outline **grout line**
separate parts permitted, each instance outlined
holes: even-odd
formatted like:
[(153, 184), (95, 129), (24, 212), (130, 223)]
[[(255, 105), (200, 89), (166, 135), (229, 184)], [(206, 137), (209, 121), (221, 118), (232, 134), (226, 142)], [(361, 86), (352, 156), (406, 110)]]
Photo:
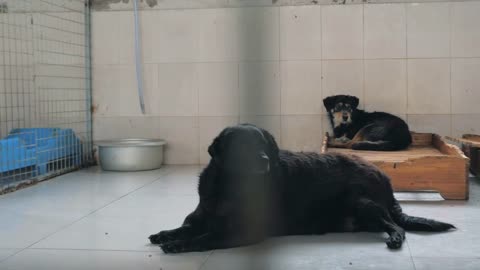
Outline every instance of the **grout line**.
[(204, 267), (207, 262), (213, 254), (216, 251), (211, 250), (213, 251), (210, 251), (209, 253), (204, 260), (198, 269), (200, 270), (204, 269)]
[(406, 90), (406, 106), (405, 104), (406, 120), (408, 126), (409, 124), (409, 113), (408, 115), (409, 107), (409, 89), (408, 66), (409, 62), (408, 57), (409, 53), (408, 46), (408, 6), (405, 2), (405, 32), (406, 56), (405, 62)]
[(452, 40), (453, 34), (453, 18), (454, 6), (452, 3), (448, 2), (448, 12), (449, 32), (449, 49), (450, 69), (450, 135), (453, 135), (453, 119), (452, 114), (453, 116), (452, 99), (452, 95), (453, 97), (452, 91), (453, 89), (452, 84), (453, 86), (452, 77), (452, 64), (454, 60), (452, 57), (453, 53), (453, 38)]
[(42, 241), (54, 235), (55, 234), (60, 232), (75, 224), (89, 216), (101, 210), (127, 196), (159, 180), (163, 177), (168, 175), (172, 173), (172, 171), (169, 172), (169, 169), (164, 169), (166, 170), (165, 174), (163, 174), (157, 178), (156, 178), (152, 181), (145, 184), (125, 194), (102, 206), (95, 210), (91, 211), (85, 215), (63, 226), (62, 226), (54, 232), (51, 233), (45, 236), (24, 248), (19, 249), (18, 251), (13, 254), (10, 255), (5, 258), (0, 260), (0, 264), (12, 257), (20, 253), (25, 250), (29, 249), (33, 246)]
[(413, 255), (410, 248), (409, 244), (408, 239), (405, 239), (405, 243), (408, 249), (408, 251), (410, 256), (409, 256), (413, 266), (414, 270), (416, 270), (417, 269), (413, 258)]
[(366, 31), (365, 16), (365, 9), (366, 5), (364, 2), (362, 5), (362, 55), (362, 68), (363, 66), (362, 74), (363, 78), (362, 79), (362, 101), (360, 105), (365, 109), (367, 103), (365, 98), (366, 94), (365, 95), (366, 89), (366, 84), (365, 80), (366, 74), (366, 67), (365, 50), (366, 44), (365, 35)]
[(243, 94), (240, 87), (240, 83), (241, 77), (240, 79), (241, 73), (241, 63), (239, 62), (238, 61), (236, 65), (237, 67), (237, 91), (238, 99), (237, 108), (238, 112), (237, 120), (237, 124), (241, 124), (241, 117), (242, 111), (241, 113), (242, 107), (241, 103), (242, 104)]
[(200, 126), (200, 97), (201, 93), (200, 92), (199, 82), (200, 74), (199, 76), (200, 70), (200, 66), (199, 64), (195, 64), (194, 69), (195, 75), (194, 79), (196, 95), (197, 95), (197, 109), (195, 119), (196, 117), (196, 121), (195, 125), (197, 130), (197, 164), (201, 164), (201, 149), (200, 151), (201, 145), (201, 138), (200, 131), (201, 133)]
[[(266, 59), (246, 60), (241, 60), (237, 59), (235, 60), (213, 61), (194, 61), (162, 62), (145, 62), (144, 65), (165, 65), (172, 64), (170, 65), (191, 64), (203, 64), (226, 63), (248, 63), (281, 62), (292, 62), (303, 61), (307, 62), (316, 61), (326, 61), (367, 60), (393, 60), (408, 59), (417, 60), (440, 59), (448, 59), (452, 58), (448, 56), (428, 57), (410, 57), (386, 57), (358, 58), (311, 58), (305, 59), (301, 58), (283, 59), (278, 59), (270, 60)], [(94, 68), (115, 66), (116, 67), (126, 67), (133, 66), (133, 63), (97, 63), (92, 66)], [(480, 59), (480, 56), (475, 56), (471, 57), (467, 56), (456, 56), (455, 59)], [(323, 54), (323, 48), (322, 51)]]
[(63, 251), (83, 251), (102, 252), (126, 252), (145, 253), (163, 253), (160, 248), (158, 251), (140, 250), (127, 250), (107, 249), (92, 249), (72, 248), (28, 248), (28, 250), (44, 250)]
[[(278, 77), (277, 75), (279, 88), (278, 90), (279, 92), (279, 113), (280, 117), (279, 124), (279, 131), (280, 135), (279, 142), (276, 142), (280, 145), (284, 145), (282, 143), (283, 132), (282, 125), (283, 121), (282, 112), (282, 102), (283, 98), (282, 91), (283, 93), (282, 74), (282, 66), (281, 62), (279, 62), (278, 67)], [(281, 12), (280, 7), (277, 7), (278, 17), (277, 16), (278, 21), (277, 26), (278, 24), (278, 40), (279, 46), (278, 55), (279, 59), (281, 59), (281, 55), (282, 47), (281, 36), (282, 31), (281, 26)]]

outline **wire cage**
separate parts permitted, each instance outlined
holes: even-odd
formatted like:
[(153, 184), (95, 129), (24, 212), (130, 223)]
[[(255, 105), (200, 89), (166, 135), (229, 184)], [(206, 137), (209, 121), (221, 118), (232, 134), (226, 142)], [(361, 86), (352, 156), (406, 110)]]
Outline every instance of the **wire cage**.
[(90, 26), (89, 0), (0, 0), (0, 193), (27, 184), (55, 176), (89, 164), (93, 161), (91, 106)]

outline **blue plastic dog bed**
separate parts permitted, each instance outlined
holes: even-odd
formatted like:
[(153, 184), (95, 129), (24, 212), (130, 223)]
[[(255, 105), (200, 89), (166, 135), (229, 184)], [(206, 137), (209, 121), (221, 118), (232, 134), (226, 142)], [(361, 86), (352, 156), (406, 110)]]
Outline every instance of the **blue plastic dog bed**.
[(81, 142), (76, 136), (72, 129), (48, 128), (23, 128), (21, 129), (13, 129), (8, 136), (0, 141), (0, 173), (3, 173), (29, 167), (34, 167), (34, 175), (39, 176), (48, 173), (48, 165), (53, 162), (59, 160), (70, 160), (75, 167), (81, 165), (82, 147)]

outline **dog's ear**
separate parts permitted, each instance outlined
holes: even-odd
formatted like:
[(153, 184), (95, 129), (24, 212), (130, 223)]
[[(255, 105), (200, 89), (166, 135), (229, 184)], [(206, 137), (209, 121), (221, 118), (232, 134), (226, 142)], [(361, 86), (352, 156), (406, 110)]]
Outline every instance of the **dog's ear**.
[(275, 139), (271, 133), (266, 130), (262, 128), (259, 128), (262, 132), (264, 136), (267, 141), (268, 147), (268, 152), (267, 154), (269, 158), (275, 161), (277, 161), (279, 157), (279, 149), (278, 144), (277, 144)]
[(226, 130), (229, 128), (225, 128), (225, 129), (221, 131), (219, 135), (217, 135), (211, 144), (208, 148), (208, 151), (209, 155), (213, 158), (218, 157), (222, 152), (222, 141), (226, 135), (228, 131)]
[(220, 135), (213, 140), (213, 141), (208, 148), (208, 152), (211, 157), (213, 158), (218, 155), (220, 146)]
[(358, 107), (359, 103), (359, 98), (358, 98), (354, 96), (350, 96), (348, 97), (349, 99), (349, 103), (350, 103), (352, 108), (356, 109)]
[(336, 103), (337, 97), (338, 96), (332, 96), (325, 98), (323, 101), (325, 107), (328, 112), (330, 112), (330, 110), (334, 108)]

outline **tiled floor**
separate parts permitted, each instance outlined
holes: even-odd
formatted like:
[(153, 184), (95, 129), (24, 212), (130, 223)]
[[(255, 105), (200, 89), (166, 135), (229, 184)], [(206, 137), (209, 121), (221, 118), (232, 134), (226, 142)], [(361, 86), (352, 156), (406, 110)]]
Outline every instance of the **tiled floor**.
[[(402, 201), (403, 209), (410, 214), (432, 217), (455, 224), (459, 229), (450, 233), (434, 234), (407, 233), (407, 244), (400, 251), (389, 251), (383, 241), (384, 235), (364, 233), (275, 238), (256, 246), (227, 250), (179, 255), (164, 255), (159, 248), (148, 243), (147, 235), (179, 225), (183, 219), (197, 204), (196, 183), (200, 167), (194, 166), (169, 166), (157, 171), (130, 173), (101, 172), (97, 167), (69, 174), (14, 193), (0, 196), (0, 269), (33, 269), (37, 270), (50, 269), (113, 269), (117, 270), (128, 269), (180, 270), (199, 269), (388, 269), (480, 269), (480, 180), (471, 179), (471, 198), (469, 202), (421, 201)], [(400, 199), (412, 197), (400, 194)]]

